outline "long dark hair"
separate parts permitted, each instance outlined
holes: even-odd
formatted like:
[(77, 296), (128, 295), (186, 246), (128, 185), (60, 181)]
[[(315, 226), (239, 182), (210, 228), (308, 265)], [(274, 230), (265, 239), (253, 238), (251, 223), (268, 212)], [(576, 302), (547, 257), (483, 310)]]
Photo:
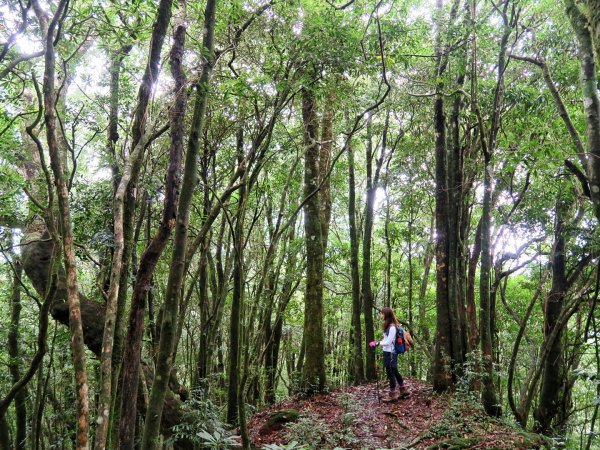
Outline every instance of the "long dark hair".
[(383, 324), (383, 329), (384, 333), (393, 323), (397, 328), (399, 325), (399, 323), (393, 311), (390, 307), (384, 307), (381, 311), (384, 317), (383, 318), (384, 323)]

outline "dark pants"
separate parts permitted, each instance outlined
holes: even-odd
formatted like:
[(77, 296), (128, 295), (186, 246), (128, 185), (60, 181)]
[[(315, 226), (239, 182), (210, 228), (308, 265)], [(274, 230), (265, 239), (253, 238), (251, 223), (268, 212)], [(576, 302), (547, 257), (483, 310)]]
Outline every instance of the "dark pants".
[(397, 359), (398, 355), (394, 352), (387, 352), (383, 351), (384, 361), (384, 365), (389, 382), (390, 390), (395, 390), (396, 386), (396, 381), (401, 387), (403, 384), (403, 379), (397, 368)]

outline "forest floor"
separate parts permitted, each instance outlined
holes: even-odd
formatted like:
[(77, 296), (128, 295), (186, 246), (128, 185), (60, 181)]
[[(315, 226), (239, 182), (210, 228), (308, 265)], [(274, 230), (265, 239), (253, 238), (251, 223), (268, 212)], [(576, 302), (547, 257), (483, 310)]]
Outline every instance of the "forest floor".
[(290, 444), (295, 441), (311, 449), (423, 449), (429, 450), (446, 449), (536, 449), (549, 447), (543, 437), (518, 430), (501, 421), (489, 418), (474, 400), (469, 401), (465, 394), (435, 394), (431, 386), (417, 380), (406, 380), (410, 397), (385, 403), (385, 386), (379, 381), (380, 402), (375, 384), (341, 388), (306, 399), (292, 398), (256, 413), (249, 422), (250, 437), (255, 448), (291, 449), (300, 447)]

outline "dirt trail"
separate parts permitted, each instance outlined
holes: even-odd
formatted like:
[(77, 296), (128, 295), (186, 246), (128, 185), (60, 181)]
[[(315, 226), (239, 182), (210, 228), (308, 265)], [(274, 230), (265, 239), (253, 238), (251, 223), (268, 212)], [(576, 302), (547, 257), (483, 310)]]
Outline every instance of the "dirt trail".
[[(447, 448), (494, 449), (526, 449), (543, 448), (543, 440), (537, 436), (519, 432), (487, 417), (476, 408), (470, 407), (468, 403), (457, 401), (457, 396), (435, 394), (430, 385), (414, 380), (406, 380), (411, 396), (391, 402), (378, 399), (376, 386), (371, 384), (354, 387), (346, 387), (308, 399), (290, 399), (255, 414), (251, 419), (249, 425), (252, 442), (257, 449), (267, 444), (286, 444), (295, 440), (315, 449), (345, 448), (350, 449), (427, 449), (431, 450)], [(297, 410), (300, 414), (298, 421), (273, 429), (266, 424), (275, 412), (290, 409)], [(385, 389), (380, 381), (379, 386), (380, 397), (385, 397)]]

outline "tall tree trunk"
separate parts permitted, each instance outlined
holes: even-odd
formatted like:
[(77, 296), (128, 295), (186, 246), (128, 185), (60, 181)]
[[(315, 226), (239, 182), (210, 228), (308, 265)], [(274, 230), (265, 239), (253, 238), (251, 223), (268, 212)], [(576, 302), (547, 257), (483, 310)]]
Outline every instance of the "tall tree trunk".
[(279, 360), (279, 355), (283, 330), (283, 319), (278, 310), (278, 314), (276, 317), (274, 326), (271, 331), (267, 351), (268, 356), (269, 354), (269, 362), (268, 366), (265, 364), (268, 368), (266, 385), (265, 386), (265, 397), (268, 403), (273, 403), (276, 401), (277, 379), (277, 368)]
[[(464, 163), (465, 148), (461, 141), (461, 120), (463, 105), (463, 96), (462, 92), (457, 92), (454, 96), (451, 113), (448, 122), (447, 165), (448, 191), (448, 257), (449, 265), (448, 272), (449, 278), (448, 283), (450, 316), (453, 323), (452, 344), (455, 362), (461, 366), (466, 360), (466, 355), (469, 351), (467, 333), (468, 329), (465, 302), (466, 291), (465, 286), (465, 246), (463, 242), (463, 234), (468, 220), (465, 202), (465, 196), (468, 191), (465, 178)], [(458, 49), (455, 87), (458, 91), (462, 91), (465, 82), (467, 62), (467, 46), (463, 45)], [(465, 13), (465, 22), (469, 16)]]
[(365, 381), (363, 358), (363, 350), (361, 320), (361, 298), (359, 268), (359, 241), (358, 232), (356, 224), (356, 201), (354, 163), (354, 150), (351, 142), (347, 144), (348, 166), (348, 189), (349, 195), (348, 206), (349, 222), (350, 244), (351, 250), (350, 261), (352, 285), (352, 327), (350, 335), (352, 358), (353, 378), (354, 384), (361, 384)]
[[(365, 338), (367, 343), (375, 340), (373, 317), (373, 307), (374, 305), (371, 281), (371, 254), (374, 207), (377, 184), (374, 180), (373, 168), (372, 128), (370, 118), (367, 124), (366, 169), (367, 175), (367, 189), (365, 210), (364, 229), (362, 246), (363, 252), (361, 286), (364, 319), (365, 325)], [(366, 357), (366, 376), (367, 380), (376, 380), (377, 376), (377, 372), (375, 352), (368, 351)]]
[[(600, 14), (597, 10), (598, 6), (597, 1), (591, 0), (587, 2), (590, 6), (590, 18), (586, 17), (573, 0), (564, 0), (566, 11), (576, 36), (578, 44), (580, 68), (580, 75), (586, 123), (587, 147), (587, 174), (595, 216), (600, 221), (600, 98), (597, 87), (597, 73), (594, 55), (600, 60), (600, 43), (598, 39), (600, 35)], [(593, 39), (588, 25), (590, 25), (595, 39)]]
[[(476, 228), (473, 247), (468, 255), (467, 272), (466, 301), (468, 329), (469, 348), (472, 350), (478, 348), (480, 343), (479, 328), (477, 320), (477, 309), (475, 301), (475, 290), (477, 266), (481, 255), (481, 232), (482, 220), (480, 219)], [(478, 111), (477, 95), (478, 85), (477, 68), (478, 60), (478, 45), (477, 41), (478, 37), (477, 30), (471, 25), (469, 37), (471, 42), (470, 54), (471, 104), (471, 111), (473, 115), (477, 115)], [(472, 1), (469, 6), (469, 16), (471, 24), (475, 24), (477, 19), (477, 1)], [(471, 145), (475, 146), (472, 142), (477, 140), (472, 138)], [(480, 382), (476, 381), (475, 386)]]
[(113, 158), (113, 181), (116, 185), (113, 209), (114, 245), (113, 257), (106, 306), (106, 311), (100, 365), (100, 391), (98, 395), (97, 416), (97, 425), (94, 446), (95, 450), (104, 450), (107, 444), (108, 434), (111, 421), (110, 413), (112, 409), (114, 397), (113, 384), (113, 355), (119, 294), (123, 267), (123, 254), (125, 245), (123, 225), (124, 195), (131, 176), (131, 157), (126, 165), (121, 178), (117, 182), (118, 174), (117, 160), (115, 147), (118, 140), (119, 75), (122, 59), (132, 46), (128, 46), (121, 49), (111, 63), (111, 89), (108, 137), (109, 156)]
[(477, 309), (475, 301), (475, 294), (476, 274), (480, 256), (481, 254), (481, 219), (478, 223), (475, 233), (475, 240), (469, 256), (468, 265), (467, 280), (466, 301), (468, 324), (469, 332), (468, 331), (469, 341), (469, 345), (471, 349), (476, 349), (479, 345), (479, 334), (477, 318)]
[(436, 326), (435, 349), (432, 374), (434, 389), (441, 391), (449, 388), (454, 382), (455, 371), (461, 368), (455, 365), (462, 360), (460, 350), (452, 345), (459, 341), (453, 337), (456, 331), (460, 333), (460, 329), (456, 329), (457, 324), (456, 317), (451, 315), (457, 312), (454, 303), (455, 299), (450, 291), (451, 284), (449, 278), (452, 274), (450, 267), (456, 262), (449, 259), (450, 245), (449, 226), (450, 218), (449, 203), (448, 158), (446, 140), (446, 118), (444, 110), (443, 81), (447, 67), (450, 49), (445, 32), (450, 33), (457, 14), (458, 2), (454, 1), (451, 8), (449, 24), (445, 28), (442, 23), (443, 9), (442, 0), (436, 0), (436, 41), (435, 45), (436, 67), (435, 73), (438, 80), (434, 100), (435, 155), (436, 163), (435, 175), (436, 189), (435, 203), (436, 237)]
[(64, 170), (66, 166), (59, 148), (56, 123), (55, 60), (55, 43), (60, 36), (56, 36), (54, 32), (60, 32), (59, 22), (68, 3), (68, 0), (61, 0), (46, 33), (45, 40), (45, 64), (43, 90), (44, 106), (44, 119), (46, 130), (46, 137), (51, 166), (58, 195), (59, 218), (65, 268), (67, 280), (67, 294), (69, 310), (69, 324), (71, 339), (71, 346), (75, 375), (75, 380), (77, 412), (77, 436), (76, 445), (78, 449), (88, 449), (89, 415), (89, 392), (79, 296), (77, 282), (76, 260), (74, 251), (73, 234), (69, 201), (69, 189)]
[[(413, 328), (414, 322), (414, 292), (413, 286), (414, 280), (413, 253), (413, 240), (414, 212), (410, 206), (407, 235), (408, 245), (408, 264), (409, 268), (408, 285), (408, 319), (409, 327)], [(414, 355), (414, 351), (408, 354), (409, 358), (410, 375), (413, 377), (417, 377), (417, 370)]]
[[(567, 218), (573, 204), (569, 187), (564, 186), (557, 199), (555, 214), (555, 239), (552, 257), (552, 287), (546, 298), (544, 306), (544, 336), (546, 341), (557, 323), (562, 311), (567, 288), (566, 260)], [(535, 430), (540, 433), (546, 434), (553, 430), (553, 421), (558, 413), (561, 400), (564, 393), (562, 388), (564, 375), (563, 363), (564, 365), (563, 331), (561, 328), (550, 346), (550, 356), (545, 360), (540, 390), (540, 400), (537, 408), (534, 412), (534, 417), (536, 421)]]
[(217, 276), (212, 275), (213, 281), (211, 282), (213, 295), (213, 300), (205, 326), (206, 330), (206, 343), (207, 347), (206, 351), (208, 364), (207, 365), (207, 371), (211, 361), (217, 360), (217, 371), (225, 371), (222, 355), (222, 351), (217, 347), (218, 330), (222, 322), (226, 298), (229, 292), (230, 281), (233, 269), (234, 261), (234, 251), (226, 252), (224, 265), (222, 261), (223, 257), (219, 243), (227, 249), (232, 248), (232, 241), (230, 233), (225, 241), (223, 235), (227, 222), (227, 218), (223, 217), (220, 234), (215, 255), (216, 265), (212, 259), (211, 254), (207, 253), (212, 274), (217, 273)]
[(275, 402), (276, 394), (276, 377), (277, 365), (275, 360), (275, 345), (280, 345), (275, 342), (275, 331), (272, 326), (271, 321), (271, 317), (268, 313), (266, 319), (264, 322), (264, 334), (266, 342), (265, 344), (264, 359), (265, 376), (264, 397), (266, 403), (271, 404)]
[[(247, 200), (247, 191), (244, 183), (239, 192), (240, 197), (236, 217), (235, 233), (233, 237), (234, 253), (233, 287), (230, 322), (229, 327), (230, 336), (229, 348), (229, 370), (227, 416), (227, 422), (232, 425), (238, 425), (238, 407), (240, 380), (241, 330), (241, 312), (243, 301), (244, 259), (243, 255), (244, 247), (244, 224)], [(241, 127), (237, 133), (237, 141), (238, 163), (243, 163), (243, 131)]]
[[(143, 253), (137, 274), (132, 297), (127, 336), (124, 348), (121, 390), (121, 400), (119, 416), (119, 449), (133, 449), (134, 444), (140, 364), (146, 294), (156, 265), (174, 225), (175, 205), (166, 203), (173, 198), (165, 194), (165, 205), (159, 229), (153, 240)], [(161, 51), (171, 16), (172, 0), (161, 0), (157, 9), (157, 14), (153, 27), (148, 61), (138, 95), (138, 102), (132, 130), (132, 149), (140, 145), (145, 131), (148, 104), (153, 85), (158, 77)], [(141, 164), (141, 151), (140, 156), (132, 161), (132, 177), (127, 189), (125, 204), (125, 221), (129, 230), (133, 230), (132, 224), (137, 180)]]
[[(137, 276), (134, 260), (136, 228), (134, 224), (138, 188), (137, 184), (142, 164), (145, 144), (148, 137), (146, 126), (149, 104), (154, 84), (158, 77), (162, 47), (171, 15), (172, 0), (162, 0), (157, 7), (156, 19), (153, 24), (148, 59), (139, 89), (131, 133), (132, 138), (130, 155), (127, 162), (130, 166), (130, 179), (124, 195), (123, 214), (123, 235), (124, 245), (120, 280), (128, 280), (131, 271)], [(131, 430), (124, 433), (132, 436), (135, 425), (135, 401), (139, 376), (132, 372), (127, 375), (133, 383), (124, 384), (121, 368), (124, 363), (127, 367), (122, 372), (129, 371), (134, 363), (129, 358), (124, 361), (125, 345), (129, 346), (128, 352), (131, 356), (131, 346), (137, 345), (125, 336), (126, 306), (128, 296), (127, 283), (123, 283), (118, 292), (112, 366), (112, 387), (113, 397), (111, 435), (111, 447), (116, 447), (121, 435), (122, 425)], [(131, 313), (137, 311), (137, 318), (143, 322), (143, 302), (134, 303), (133, 299), (129, 318), (135, 317)], [(128, 416), (123, 424), (120, 416), (122, 411), (123, 397), (123, 386), (136, 392), (127, 391), (126, 395), (131, 401), (125, 401), (125, 409)], [(143, 323), (137, 325), (135, 334), (139, 343), (143, 330)], [(146, 288), (149, 289), (151, 276), (149, 276)], [(139, 373), (139, 368), (133, 368), (134, 372)], [(141, 305), (142, 311), (138, 311)]]
[[(123, 263), (123, 259), (129, 255), (125, 241), (126, 231), (122, 216), (120, 223), (114, 213), (118, 211), (113, 203), (113, 223), (115, 248), (113, 250), (113, 261), (109, 278), (107, 309), (112, 307), (115, 311), (112, 323), (105, 323), (105, 335), (112, 326), (112, 331), (107, 337), (111, 336), (111, 356), (110, 369), (107, 371), (108, 363), (101, 360), (101, 370), (100, 391), (98, 401), (98, 417), (106, 407), (105, 400), (109, 391), (109, 418), (108, 423), (99, 422), (96, 430), (95, 443), (96, 448), (108, 439), (110, 431), (116, 428), (115, 409), (118, 374), (120, 370), (123, 335), (123, 312), (127, 291), (127, 282), (121, 288), (121, 280), (129, 278), (122, 273), (128, 269), (128, 263)], [(132, 48), (131, 43), (123, 46), (112, 56), (109, 71), (110, 75), (109, 112), (107, 132), (107, 154), (111, 160), (112, 173), (115, 196), (115, 204), (120, 182), (117, 151), (116, 147), (119, 139), (118, 129), (119, 121), (120, 87), (120, 76), (123, 59), (128, 55)], [(118, 281), (118, 287), (116, 298), (111, 298), (112, 283)], [(121, 265), (118, 277), (113, 277), (112, 270), (115, 264)], [(106, 381), (101, 377), (106, 377), (106, 373), (110, 373), (110, 392), (105, 385)], [(120, 256), (115, 262), (115, 254), (120, 246), (122, 247)], [(124, 192), (123, 194), (121, 211), (123, 215), (124, 205)], [(121, 241), (119, 243), (118, 231), (122, 232)], [(112, 292), (113, 297), (116, 293)], [(114, 305), (110, 306), (112, 301)]]
[(485, 154), (485, 161), (483, 209), (481, 221), (481, 258), (480, 281), (480, 333), (483, 364), (483, 379), (482, 402), (486, 411), (489, 415), (498, 416), (502, 414), (496, 395), (493, 379), (493, 353), (491, 321), (490, 292), (490, 282), (492, 261), (491, 252), (491, 204), (492, 178), (489, 154)]
[[(432, 215), (430, 225), (430, 233), (423, 259), (423, 265), (424, 269), (419, 289), (418, 305), (419, 305), (418, 319), (421, 339), (425, 348), (427, 356), (431, 358), (431, 339), (430, 328), (426, 321), (426, 317), (427, 313), (426, 308), (426, 301), (425, 301), (429, 279), (429, 274), (431, 269), (431, 265), (435, 256), (435, 215)], [(428, 370), (431, 371), (431, 364)]]
[[(204, 383), (200, 380), (205, 380), (209, 372), (209, 355), (211, 347), (209, 343), (209, 334), (213, 317), (212, 310), (212, 304), (209, 297), (209, 277), (212, 277), (211, 291), (213, 302), (217, 304), (224, 286), (226, 277), (224, 273), (222, 262), (222, 249), (224, 245), (224, 236), (227, 223), (225, 215), (221, 220), (215, 245), (216, 249), (215, 258), (217, 263), (213, 261), (207, 239), (203, 240), (199, 246), (200, 250), (198, 265), (198, 298), (200, 314), (200, 339), (195, 371), (195, 384)], [(210, 186), (209, 182), (210, 154), (205, 147), (199, 166), (200, 183), (204, 186), (203, 199), (203, 214), (207, 216), (211, 208), (210, 201)]]
[(319, 197), (321, 205), (321, 225), (322, 231), (323, 253), (325, 253), (327, 247), (332, 208), (332, 201), (330, 181), (328, 174), (331, 165), (333, 144), (333, 119), (334, 115), (333, 104), (333, 96), (329, 95), (326, 100), (326, 104), (322, 120), (322, 133), (319, 157), (319, 170), (320, 186)]
[[(391, 274), (392, 272), (392, 239), (390, 235), (390, 222), (391, 218), (390, 209), (390, 203), (389, 194), (386, 195), (386, 209), (384, 227), (384, 234), (386, 246), (386, 251), (385, 255), (386, 259), (385, 280), (384, 284), (385, 288), (384, 305), (391, 306), (395, 311), (396, 305), (392, 298)], [(384, 189), (387, 193), (387, 175), (386, 178), (386, 185)], [(412, 255), (410, 255), (410, 260), (409, 267), (411, 267), (412, 259), (411, 261)], [(412, 275), (412, 270), (409, 270), (409, 279)]]
[(450, 368), (453, 352), (450, 337), (452, 333), (450, 318), (448, 288), (448, 234), (446, 225), (448, 220), (446, 170), (445, 123), (445, 117), (443, 109), (443, 99), (440, 93), (434, 101), (436, 159), (436, 206), (435, 210), (436, 224), (436, 325), (435, 352), (433, 372), (434, 389), (442, 391), (450, 387), (454, 381)]
[[(135, 222), (139, 174), (142, 166), (145, 142), (148, 137), (146, 126), (148, 115), (148, 107), (154, 86), (159, 74), (162, 48), (171, 16), (172, 0), (161, 0), (157, 7), (156, 19), (153, 24), (147, 62), (139, 89), (131, 131), (131, 149), (128, 162), (131, 166), (131, 174), (124, 198), (123, 225), (124, 246), (120, 279), (128, 280), (131, 272), (137, 277), (137, 268), (135, 262)], [(121, 435), (121, 416), (123, 401), (123, 386), (137, 390), (138, 376), (132, 373), (127, 376), (134, 380), (134, 385), (123, 383), (122, 365), (128, 365), (127, 369), (123, 368), (123, 372), (130, 369), (133, 362), (124, 358), (125, 346), (135, 345), (126, 334), (126, 306), (128, 295), (126, 282), (120, 289), (118, 294), (113, 353), (113, 375), (112, 380), (113, 404), (111, 446), (116, 447)], [(132, 431), (135, 426), (135, 401), (131, 400), (126, 408), (128, 416), (126, 422)], [(140, 302), (134, 303), (135, 294), (132, 294), (132, 306), (128, 319), (133, 317), (132, 312), (140, 308)], [(141, 340), (143, 329), (142, 323), (134, 334), (140, 336), (137, 341)], [(143, 323), (143, 310), (138, 312), (137, 316)], [(129, 391), (126, 395), (133, 399), (138, 396)], [(146, 289), (151, 285), (149, 280)], [(127, 333), (131, 330), (128, 324)]]
[[(210, 314), (210, 301), (208, 291), (208, 258), (206, 244), (202, 243), (198, 264), (198, 287), (200, 327), (201, 327), (198, 345), (198, 350), (193, 381), (193, 386), (200, 386), (206, 378), (208, 374), (208, 337), (207, 333), (208, 321)], [(213, 291), (213, 297), (217, 295), (216, 291)]]
[[(173, 351), (176, 333), (181, 290), (183, 283), (190, 211), (193, 193), (196, 186), (196, 176), (199, 138), (201, 132), (208, 88), (212, 67), (212, 46), (206, 47), (206, 38), (212, 45), (215, 1), (208, 1), (206, 8), (205, 37), (206, 57), (209, 62), (204, 64), (198, 93), (186, 156), (184, 172), (179, 201), (175, 200), (177, 211), (173, 217), (175, 221), (175, 234), (173, 242), (173, 250), (163, 308), (154, 380), (152, 385), (142, 440), (142, 449), (155, 449), (158, 445), (158, 438), (165, 396), (168, 388), (174, 358)], [(175, 189), (179, 191), (184, 140), (184, 120), (187, 107), (186, 78), (182, 67), (186, 32), (185, 19), (185, 4), (182, 4), (175, 28), (173, 43), (170, 57), (172, 74), (175, 81), (176, 100), (170, 118), (172, 159), (177, 160), (177, 166), (170, 168), (176, 175)]]
[(307, 393), (323, 390), (326, 384), (323, 326), (323, 253), (321, 207), (319, 189), (319, 157), (318, 126), (316, 114), (316, 102), (314, 93), (308, 86), (302, 90), (302, 112), (304, 127), (305, 164), (304, 177), (304, 196), (308, 199), (304, 206), (304, 220), (306, 253), (307, 260), (304, 323), (303, 339), (305, 348), (305, 358), (302, 370), (302, 386)]
[[(509, 0), (505, 0), (499, 9), (503, 22), (503, 29), (498, 56), (498, 69), (490, 120), (489, 131), (486, 133), (477, 101), (477, 92), (472, 99), (477, 111), (482, 152), (484, 157), (484, 191), (481, 222), (481, 258), (480, 281), (480, 334), (483, 365), (483, 372), (482, 401), (484, 408), (489, 415), (498, 416), (502, 414), (493, 380), (493, 365), (494, 361), (493, 348), (495, 305), (492, 301), (491, 292), (491, 270), (493, 266), (493, 259), (491, 246), (492, 208), (493, 203), (492, 196), (493, 170), (492, 159), (495, 152), (497, 137), (500, 127), (502, 112), (502, 106), (505, 88), (504, 81), (504, 75), (507, 65), (507, 55), (508, 41), (516, 22), (515, 5)], [(476, 74), (472, 76), (476, 81)]]
[[(128, 295), (129, 295), (128, 284), (127, 282), (120, 283), (116, 306), (115, 323), (111, 369), (111, 409), (109, 431), (110, 448), (116, 448), (119, 439), (118, 435), (120, 419), (120, 405), (122, 393), (121, 389), (123, 357), (125, 342), (126, 329), (125, 325), (127, 316), (126, 311)], [(134, 247), (133, 237), (134, 233), (133, 221), (135, 210), (135, 202), (131, 206), (131, 199), (127, 191), (124, 198), (123, 225), (123, 251), (121, 262), (120, 280), (128, 280), (130, 276), (132, 258)]]

